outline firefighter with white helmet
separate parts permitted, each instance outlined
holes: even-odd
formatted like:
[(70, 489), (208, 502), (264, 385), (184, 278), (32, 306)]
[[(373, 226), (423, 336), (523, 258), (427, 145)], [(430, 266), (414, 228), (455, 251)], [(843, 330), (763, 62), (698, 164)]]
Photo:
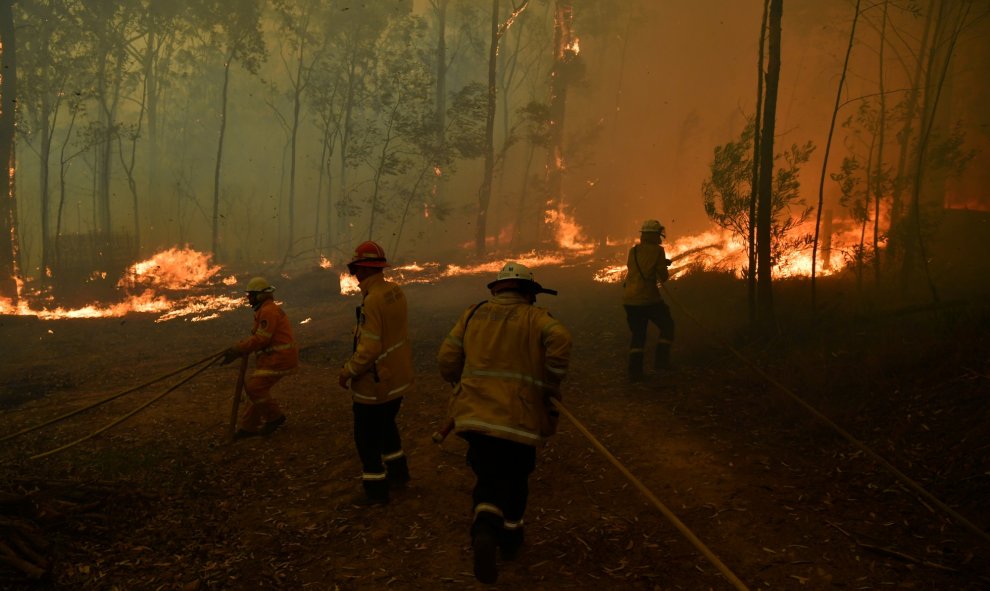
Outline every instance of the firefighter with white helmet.
[(659, 370), (669, 368), (670, 351), (674, 336), (674, 323), (669, 308), (662, 298), (658, 286), (669, 279), (669, 261), (661, 244), (665, 236), (665, 228), (657, 219), (643, 221), (640, 231), (640, 241), (629, 250), (626, 275), (623, 284), (623, 304), (631, 334), (628, 373), (631, 381), (641, 381), (643, 377), (644, 356), (648, 325), (652, 323), (660, 330), (655, 350), (654, 367)]
[(536, 447), (556, 431), (558, 416), (550, 398), (560, 399), (560, 385), (567, 371), (572, 340), (569, 331), (545, 309), (533, 305), (539, 293), (557, 294), (537, 284), (531, 271), (520, 263), (508, 262), (488, 285), (493, 297), (466, 310), (441, 345), (438, 355), (439, 370), (444, 379), (455, 384), (448, 410), (453, 431), (469, 443), (467, 458), (477, 478), (473, 493), (473, 521), (471, 529), (475, 577), (483, 583), (493, 583), (497, 580), (496, 549), (504, 559), (512, 559), (523, 543), (523, 518), (528, 498), (528, 477), (535, 468)]
[(275, 288), (261, 276), (250, 279), (245, 289), (248, 302), (255, 311), (251, 336), (240, 341), (225, 352), (223, 364), (229, 363), (240, 356), (255, 353), (255, 370), (245, 383), (245, 389), (249, 402), (240, 420), (240, 428), (235, 434), (236, 439), (270, 434), (285, 422), (285, 415), (277, 402), (271, 395), (271, 389), (281, 378), (298, 368), (298, 352), (289, 319), (281, 307), (274, 302), (273, 295)]
[(363, 493), (354, 502), (359, 505), (374, 505), (388, 503), (390, 488), (404, 487), (410, 478), (407, 459), (404, 453), (396, 420), (404, 395), (410, 393), (414, 376), (411, 344), (409, 339), (407, 302), (401, 287), (384, 279), (383, 270), (389, 266), (383, 248), (372, 240), (358, 245), (348, 266), (349, 273), (358, 278), (363, 303), (357, 308), (357, 325), (354, 332), (353, 351), (341, 368), (338, 377), (339, 386), (351, 391), (355, 443), (362, 466)]

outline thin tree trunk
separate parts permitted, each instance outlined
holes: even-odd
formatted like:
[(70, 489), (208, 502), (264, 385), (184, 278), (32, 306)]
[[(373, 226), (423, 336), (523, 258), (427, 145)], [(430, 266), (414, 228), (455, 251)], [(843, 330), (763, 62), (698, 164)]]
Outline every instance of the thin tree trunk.
[[(944, 62), (940, 63), (939, 79), (934, 88), (934, 96), (926, 92), (922, 119), (923, 123), (917, 151), (911, 211), (911, 223), (909, 227), (917, 240), (917, 252), (910, 248), (906, 251), (904, 265), (903, 277), (908, 277), (915, 257), (910, 255), (916, 255), (922, 266), (933, 301), (938, 303), (939, 297), (929, 269), (925, 243), (922, 229), (920, 203), (925, 157), (942, 91), (956, 44), (972, 5), (967, 3), (966, 8), (951, 26)], [(926, 75), (926, 89), (931, 89), (934, 72), (936, 53), (939, 43), (933, 43)], [(941, 28), (945, 15), (945, 4), (940, 4), (936, 27), (936, 32)], [(915, 241), (909, 240), (910, 245)]]
[(758, 274), (757, 292), (758, 302), (758, 322), (762, 330), (767, 330), (772, 326), (774, 311), (772, 295), (772, 274), (771, 243), (772, 205), (773, 155), (777, 96), (781, 63), (781, 27), (783, 0), (771, 0), (769, 12), (768, 67), (766, 79), (765, 114), (761, 136), (760, 175), (760, 187), (757, 212)]
[(12, 7), (12, 0), (0, 0), (0, 66), (4, 75), (0, 78), (0, 160), (3, 170), (0, 176), (0, 221), (2, 228), (0, 242), (0, 297), (4, 297), (16, 303), (17, 297), (17, 285), (14, 279), (20, 275), (17, 214), (13, 178), (15, 122), (15, 110), (17, 95), (16, 43)]
[(756, 298), (756, 219), (760, 166), (763, 95), (764, 60), (768, 12), (770, 0), (764, 0), (759, 41), (757, 96), (754, 117), (753, 147), (751, 191), (749, 210), (747, 298), (750, 326), (755, 325), (757, 315)]
[(212, 216), (212, 253), (215, 260), (219, 260), (219, 240), (220, 195), (221, 169), (225, 134), (227, 114), (228, 91), (232, 54), (226, 57), (224, 64), (224, 73), (221, 100), (220, 125), (214, 175), (213, 205)]
[(812, 257), (811, 293), (812, 307), (813, 313), (817, 308), (817, 298), (816, 281), (818, 248), (824, 197), (824, 185), (827, 172), (828, 160), (838, 112), (847, 73), (850, 58), (855, 39), (855, 31), (860, 13), (861, 0), (857, 0), (855, 7), (854, 18), (851, 26), (848, 45), (839, 82), (824, 153), (819, 185), (818, 199)]
[(884, 76), (885, 68), (884, 60), (885, 54), (886, 34), (889, 0), (884, 0), (880, 37), (880, 43), (878, 61), (879, 98), (880, 102), (879, 115), (879, 133), (875, 188), (873, 237), (872, 235), (874, 281), (879, 285), (881, 274), (879, 243), (879, 232), (881, 208), (881, 202), (886, 185), (883, 159), (886, 134), (886, 102)]
[(894, 176), (895, 181), (892, 192), (888, 248), (887, 253), (888, 263), (893, 264), (905, 253), (909, 238), (902, 229), (906, 222), (902, 195), (905, 189), (911, 145), (913, 126), (920, 102), (922, 89), (920, 83), (932, 38), (932, 32), (934, 17), (935, 0), (930, 0), (925, 24), (911, 85), (911, 89), (905, 111), (903, 127), (899, 133), (900, 147), (897, 170)]
[(486, 249), (487, 219), (491, 196), (494, 171), (494, 125), (496, 106), (496, 75), (499, 21), (499, 0), (492, 0), (492, 10), (490, 28), (490, 41), (488, 67), (488, 96), (485, 135), (485, 156), (483, 180), (478, 192), (478, 208), (476, 224), (475, 245), (476, 254), (480, 257), (485, 255)]

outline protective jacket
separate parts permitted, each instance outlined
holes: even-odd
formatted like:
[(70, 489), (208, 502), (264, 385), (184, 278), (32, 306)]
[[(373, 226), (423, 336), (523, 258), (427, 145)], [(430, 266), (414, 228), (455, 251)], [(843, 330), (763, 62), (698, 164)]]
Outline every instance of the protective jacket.
[(255, 311), (253, 328), (250, 336), (237, 343), (234, 348), (244, 354), (256, 352), (255, 370), (254, 375), (281, 375), (289, 373), (298, 367), (298, 351), (293, 335), (291, 324), (285, 312), (271, 298), (262, 301)]
[(363, 297), (362, 304), (357, 310), (357, 324), (354, 334), (354, 352), (343, 366), (352, 377), (350, 384), (353, 402), (365, 404), (381, 404), (404, 395), (412, 386), (414, 379), (411, 344), (408, 337), (407, 302), (401, 289), (397, 284), (385, 280), (381, 272), (367, 278), (359, 284)]
[(657, 244), (641, 242), (630, 249), (627, 260), (627, 270), (624, 285), (623, 304), (636, 306), (655, 304), (663, 301), (657, 283), (665, 281), (669, 278), (668, 263), (663, 247)]
[(438, 354), (439, 370), (444, 379), (456, 384), (448, 409), (456, 434), (471, 431), (534, 446), (555, 432), (556, 422), (547, 397), (560, 397), (559, 386), (566, 374), (572, 342), (570, 332), (545, 309), (531, 305), (526, 296), (513, 292), (502, 292), (487, 301), (466, 310), (442, 344)]

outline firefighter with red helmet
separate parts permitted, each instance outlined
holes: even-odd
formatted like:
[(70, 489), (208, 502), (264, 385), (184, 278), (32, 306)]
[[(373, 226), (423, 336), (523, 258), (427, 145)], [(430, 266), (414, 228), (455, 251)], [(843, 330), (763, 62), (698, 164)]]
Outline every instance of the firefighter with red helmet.
[(240, 420), (240, 428), (235, 434), (235, 439), (270, 434), (285, 422), (285, 416), (278, 403), (271, 395), (271, 389), (281, 378), (295, 371), (298, 366), (298, 352), (290, 322), (285, 312), (273, 299), (274, 288), (264, 277), (254, 277), (248, 283), (245, 290), (248, 302), (254, 309), (254, 324), (251, 335), (228, 349), (224, 354), (223, 365), (237, 358), (255, 352), (255, 370), (245, 383), (245, 388), (249, 402)]
[(471, 530), (475, 577), (483, 583), (494, 583), (497, 578), (496, 549), (506, 561), (515, 557), (523, 542), (523, 518), (528, 498), (528, 477), (535, 468), (536, 447), (556, 431), (558, 413), (549, 398), (560, 398), (560, 385), (566, 374), (572, 342), (570, 332), (545, 309), (534, 305), (538, 293), (557, 294), (537, 283), (529, 269), (519, 263), (509, 262), (488, 285), (493, 297), (466, 310), (443, 342), (438, 353), (439, 370), (444, 379), (456, 385), (448, 406), (454, 432), (468, 441), (467, 459), (477, 478), (473, 493), (473, 521)]
[(654, 365), (657, 370), (669, 368), (670, 351), (674, 336), (674, 323), (669, 307), (662, 299), (658, 285), (669, 278), (669, 261), (661, 244), (666, 231), (659, 221), (650, 219), (642, 223), (640, 241), (629, 250), (627, 261), (627, 269), (624, 283), (623, 304), (631, 334), (628, 374), (631, 381), (641, 381), (643, 377), (644, 356), (648, 325), (651, 321), (660, 330), (656, 345)]
[(404, 395), (410, 392), (414, 379), (411, 344), (408, 336), (407, 303), (403, 292), (398, 285), (385, 279), (383, 269), (389, 266), (383, 248), (372, 240), (358, 244), (347, 270), (358, 279), (363, 302), (357, 309), (357, 324), (354, 332), (353, 351), (340, 370), (338, 377), (339, 386), (351, 391), (355, 443), (362, 466), (363, 494), (354, 501), (360, 505), (374, 505), (388, 503), (390, 488), (403, 487), (411, 479), (396, 420)]

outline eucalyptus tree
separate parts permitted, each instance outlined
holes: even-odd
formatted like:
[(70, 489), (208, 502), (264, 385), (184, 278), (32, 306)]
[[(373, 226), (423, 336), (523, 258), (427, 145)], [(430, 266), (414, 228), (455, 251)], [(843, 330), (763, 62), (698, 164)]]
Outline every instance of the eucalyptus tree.
[(114, 149), (118, 146), (116, 139), (121, 130), (121, 102), (137, 87), (137, 77), (134, 71), (135, 62), (127, 49), (128, 39), (133, 33), (142, 8), (136, 0), (127, 0), (120, 2), (77, 3), (76, 7), (84, 43), (86, 64), (89, 70), (85, 73), (92, 81), (92, 101), (95, 105), (95, 119), (90, 119), (84, 133), (93, 148), (94, 164), (94, 230), (99, 241), (109, 243), (112, 230), (111, 207)]
[(0, 230), (3, 235), (0, 239), (0, 296), (15, 301), (17, 297), (17, 287), (15, 279), (19, 274), (20, 265), (17, 241), (18, 234), (17, 213), (15, 197), (10, 188), (14, 185), (11, 181), (10, 174), (14, 151), (15, 119), (15, 108), (17, 97), (17, 89), (16, 44), (12, 0), (0, 0), (0, 65), (4, 74), (0, 79), (0, 160), (3, 170), (0, 180), (4, 189), (0, 194)]
[(436, 123), (433, 97), (421, 90), (433, 87), (433, 73), (427, 58), (426, 25), (420, 17), (410, 16), (394, 20), (385, 32), (379, 50), (377, 65), (370, 80), (372, 91), (363, 120), (359, 151), (372, 173), (368, 202), (369, 218), (367, 238), (374, 239), (377, 216), (386, 212), (385, 201), (403, 192), (397, 182), (404, 182), (403, 176), (414, 170), (421, 171), (409, 191), (417, 192), (424, 177), (435, 161), (435, 127)]
[(328, 41), (325, 47), (325, 56), (320, 65), (325, 80), (332, 80), (338, 88), (334, 93), (322, 92), (323, 97), (333, 98), (333, 103), (327, 106), (336, 112), (333, 119), (337, 121), (337, 198), (333, 209), (337, 214), (337, 242), (350, 243), (350, 221), (360, 210), (354, 199), (357, 183), (349, 177), (366, 160), (368, 143), (360, 138), (358, 115), (370, 99), (369, 88), (370, 78), (378, 67), (379, 51), (382, 36), (392, 20), (408, 15), (408, 9), (403, 11), (400, 3), (369, 3), (356, 6), (345, 0), (329, 0), (327, 4), (327, 18), (324, 31)]
[(494, 131), (496, 112), (497, 84), (497, 58), (501, 39), (519, 16), (529, 5), (529, 0), (513, 0), (509, 14), (504, 21), (500, 19), (499, 0), (492, 0), (490, 25), (487, 94), (487, 106), (486, 110), (484, 166), (483, 179), (478, 191), (478, 207), (475, 230), (475, 251), (478, 256), (485, 254), (489, 207), (495, 166)]
[[(72, 116), (78, 112), (80, 93), (74, 90), (83, 86), (77, 74), (85, 70), (80, 62), (80, 37), (76, 32), (79, 26), (67, 0), (21, 0), (15, 14), (17, 27), (20, 31), (18, 70), (19, 91), (17, 116), (20, 122), (17, 131), (38, 158), (38, 193), (40, 220), (40, 282), (45, 285), (57, 272), (57, 238), (60, 232), (60, 215), (56, 216), (54, 233), (52, 227), (53, 192), (51, 185), (52, 152), (58, 137), (61, 115)], [(70, 141), (72, 124), (62, 134), (63, 143)], [(64, 187), (64, 167), (60, 166), (60, 186)], [(61, 213), (64, 196), (64, 189), (57, 210)]]
[[(703, 206), (708, 217), (718, 226), (727, 230), (747, 244), (751, 235), (750, 205), (754, 179), (752, 174), (754, 141), (754, 118), (751, 117), (737, 139), (715, 147), (709, 175), (702, 183)], [(795, 233), (797, 228), (809, 219), (812, 211), (800, 194), (800, 170), (807, 163), (816, 146), (810, 141), (802, 144), (794, 143), (781, 152), (776, 154), (770, 162), (774, 172), (770, 190), (770, 221), (768, 227), (769, 258), (771, 267), (785, 263), (787, 254), (810, 243), (812, 237)], [(754, 270), (750, 267), (746, 273), (753, 274)]]
[(261, 4), (259, 0), (201, 0), (197, 7), (198, 20), (206, 33), (206, 37), (211, 47), (215, 48), (222, 63), (223, 73), (218, 117), (219, 127), (213, 183), (211, 249), (214, 257), (219, 258), (220, 235), (220, 204), (221, 176), (228, 109), (228, 95), (232, 65), (237, 64), (250, 74), (257, 74), (262, 60), (266, 58), (266, 50), (261, 31)]
[(760, 131), (761, 143), (758, 198), (757, 206), (757, 323), (764, 329), (768, 329), (773, 321), (774, 311), (772, 291), (772, 255), (771, 248), (773, 209), (772, 193), (773, 189), (774, 139), (776, 116), (777, 95), (781, 65), (781, 24), (783, 9), (783, 0), (771, 0), (768, 12), (768, 54), (765, 91), (764, 95), (763, 126)]
[[(291, 102), (290, 113), (286, 117), (278, 107), (274, 106), (275, 111), (287, 132), (289, 158), (288, 189), (288, 231), (285, 260), (292, 256), (296, 245), (295, 232), (296, 210), (297, 156), (301, 119), (305, 105), (304, 94), (313, 76), (318, 59), (322, 52), (320, 45), (326, 40), (319, 32), (323, 19), (323, 2), (319, 0), (274, 0), (275, 31), (279, 32), (279, 58), (287, 80), (286, 98)], [(318, 207), (319, 196), (315, 199)]]

